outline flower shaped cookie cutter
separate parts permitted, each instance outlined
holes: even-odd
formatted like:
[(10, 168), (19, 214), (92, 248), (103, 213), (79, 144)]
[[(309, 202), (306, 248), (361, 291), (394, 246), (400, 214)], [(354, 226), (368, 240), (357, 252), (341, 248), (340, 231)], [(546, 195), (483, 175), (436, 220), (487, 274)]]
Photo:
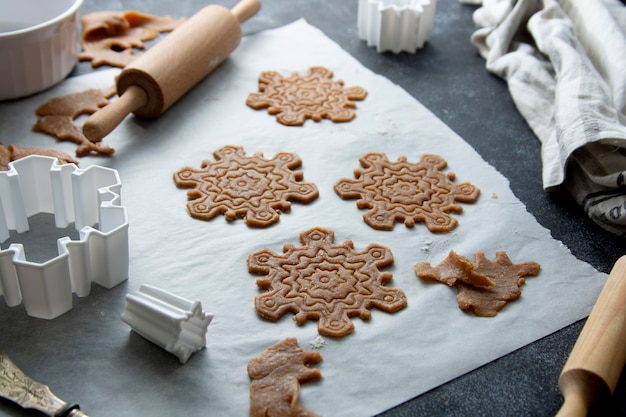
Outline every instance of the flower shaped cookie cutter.
[(10, 229), (20, 233), (29, 231), (28, 218), (39, 213), (54, 213), (56, 228), (67, 228), (72, 222), (80, 237), (77, 241), (65, 236), (57, 240), (58, 256), (41, 263), (27, 261), (22, 244), (13, 243), (6, 249), (0, 251), (0, 293), (9, 307), (18, 306), (22, 301), (28, 315), (36, 318), (52, 319), (72, 309), (72, 292), (81, 298), (89, 295), (92, 281), (106, 288), (111, 288), (128, 279), (129, 250), (128, 239), (128, 220), (126, 208), (120, 205), (120, 194), (121, 182), (117, 170), (94, 165), (83, 170), (72, 164), (59, 165), (55, 158), (33, 155), (10, 163), (8, 171), (0, 172), (0, 242), (5, 242), (10, 236)]
[(436, 0), (359, 0), (357, 24), (359, 38), (366, 41), (368, 46), (375, 46), (378, 52), (391, 51), (395, 53), (406, 52), (415, 53), (418, 48), (422, 48), (424, 44), (429, 38), (432, 30), (436, 6)]

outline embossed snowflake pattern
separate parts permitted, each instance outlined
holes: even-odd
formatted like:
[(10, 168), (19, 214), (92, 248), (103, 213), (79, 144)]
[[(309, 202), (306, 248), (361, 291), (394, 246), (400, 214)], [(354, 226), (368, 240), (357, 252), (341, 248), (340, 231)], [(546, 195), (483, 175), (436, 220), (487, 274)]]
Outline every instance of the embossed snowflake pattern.
[(416, 222), (423, 222), (431, 232), (448, 232), (455, 228), (459, 222), (447, 213), (461, 213), (463, 209), (457, 202), (471, 203), (476, 201), (481, 191), (477, 187), (469, 183), (454, 183), (455, 174), (441, 172), (448, 164), (440, 155), (424, 154), (418, 163), (408, 162), (406, 157), (402, 156), (395, 162), (390, 162), (385, 154), (372, 152), (362, 156), (359, 160), (365, 170), (355, 169), (354, 174), (357, 179), (340, 179), (334, 186), (335, 192), (343, 199), (357, 199), (357, 208), (370, 210), (363, 215), (365, 222), (373, 228), (380, 230), (392, 230), (396, 221), (403, 221), (407, 227), (413, 227)]
[(362, 100), (367, 96), (367, 91), (361, 87), (344, 87), (344, 82), (340, 80), (333, 80), (333, 72), (326, 68), (318, 66), (309, 68), (307, 75), (301, 75), (295, 72), (290, 76), (286, 78), (274, 71), (267, 71), (260, 74), (258, 85), (259, 93), (250, 93), (245, 104), (255, 109), (267, 108), (268, 113), (276, 116), (277, 121), (288, 126), (302, 126), (307, 118), (318, 122), (325, 118), (335, 122), (348, 122), (357, 115), (349, 109), (357, 107), (351, 100)]
[(359, 317), (365, 321), (371, 317), (370, 308), (375, 307), (390, 314), (407, 306), (405, 293), (400, 289), (383, 286), (392, 280), (392, 273), (379, 271), (379, 269), (393, 264), (393, 257), (389, 248), (371, 243), (364, 251), (356, 252), (352, 241), (348, 240), (339, 245), (334, 244), (334, 231), (317, 227), (299, 234), (302, 246), (298, 247), (288, 243), (284, 245), (282, 255), (273, 252), (266, 248), (251, 254), (248, 258), (248, 268), (251, 273), (267, 275), (257, 280), (257, 287), (268, 290), (255, 298), (255, 308), (262, 317), (276, 321), (289, 312), (295, 313), (294, 319), (300, 326), (308, 320), (318, 320), (318, 333), (323, 335), (339, 337), (350, 333), (355, 329), (350, 317)]
[(291, 171), (303, 163), (296, 153), (280, 152), (271, 159), (265, 159), (260, 152), (247, 158), (242, 147), (226, 146), (213, 153), (215, 161), (203, 161), (200, 170), (186, 167), (174, 173), (174, 182), (180, 188), (194, 188), (188, 192), (187, 208), (192, 217), (204, 220), (209, 220), (220, 214), (224, 214), (228, 222), (243, 217), (248, 225), (256, 227), (266, 227), (279, 221), (280, 212), (290, 211), (292, 201), (307, 203), (318, 197), (317, 187), (312, 183), (301, 182), (303, 175), (302, 171)]

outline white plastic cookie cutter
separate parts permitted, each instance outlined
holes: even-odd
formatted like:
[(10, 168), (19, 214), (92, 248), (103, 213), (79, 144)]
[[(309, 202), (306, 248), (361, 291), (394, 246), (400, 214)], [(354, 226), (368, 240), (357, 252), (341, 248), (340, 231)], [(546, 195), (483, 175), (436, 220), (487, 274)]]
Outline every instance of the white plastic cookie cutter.
[(125, 310), (120, 319), (127, 324), (136, 332), (148, 340), (178, 357), (181, 363), (185, 364), (192, 354), (206, 346), (206, 336), (207, 328), (213, 318), (213, 314), (204, 312), (199, 301), (191, 301), (151, 285), (142, 284), (138, 292), (127, 294)]
[(55, 158), (32, 155), (10, 163), (9, 170), (0, 172), (0, 242), (5, 242), (10, 236), (10, 229), (22, 234), (29, 230), (28, 217), (41, 213), (53, 213), (56, 227), (66, 229), (72, 222), (81, 239), (75, 241), (66, 236), (57, 240), (58, 256), (41, 263), (30, 262), (26, 258), (23, 245), (15, 243), (0, 252), (0, 293), (9, 307), (18, 306), (22, 301), (29, 316), (51, 320), (72, 309), (72, 292), (81, 297), (89, 295), (92, 281), (106, 288), (111, 288), (128, 279), (129, 252), (128, 237), (128, 220), (126, 208), (120, 205), (120, 194), (121, 182), (117, 170), (94, 165), (83, 170), (72, 164), (59, 165)]
[(359, 0), (357, 25), (359, 38), (366, 41), (368, 46), (375, 46), (378, 52), (391, 51), (395, 53), (406, 52), (415, 53), (417, 49), (422, 47), (429, 38), (432, 31), (436, 6), (436, 0)]

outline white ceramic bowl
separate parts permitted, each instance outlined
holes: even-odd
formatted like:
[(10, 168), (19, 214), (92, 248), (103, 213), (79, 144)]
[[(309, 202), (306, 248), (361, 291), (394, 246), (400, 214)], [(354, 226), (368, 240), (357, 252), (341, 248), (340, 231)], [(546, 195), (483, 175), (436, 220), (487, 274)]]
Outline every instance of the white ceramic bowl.
[(78, 11), (83, 0), (0, 0), (0, 100), (14, 99), (36, 93), (52, 86), (65, 78), (76, 64), (78, 55)]

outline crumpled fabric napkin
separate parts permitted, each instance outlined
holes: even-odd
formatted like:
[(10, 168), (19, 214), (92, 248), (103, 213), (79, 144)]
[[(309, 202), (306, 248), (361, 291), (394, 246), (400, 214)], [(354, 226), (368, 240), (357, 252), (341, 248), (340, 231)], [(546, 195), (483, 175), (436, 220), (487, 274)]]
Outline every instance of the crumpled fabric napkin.
[(547, 192), (563, 185), (597, 224), (615, 234), (626, 236), (626, 8), (617, 0), (484, 0), (481, 7), (474, 12), (474, 21), (479, 28), (472, 34), (471, 41), (485, 59), (487, 70), (507, 81), (509, 90), (517, 107), (542, 144), (543, 186)]

